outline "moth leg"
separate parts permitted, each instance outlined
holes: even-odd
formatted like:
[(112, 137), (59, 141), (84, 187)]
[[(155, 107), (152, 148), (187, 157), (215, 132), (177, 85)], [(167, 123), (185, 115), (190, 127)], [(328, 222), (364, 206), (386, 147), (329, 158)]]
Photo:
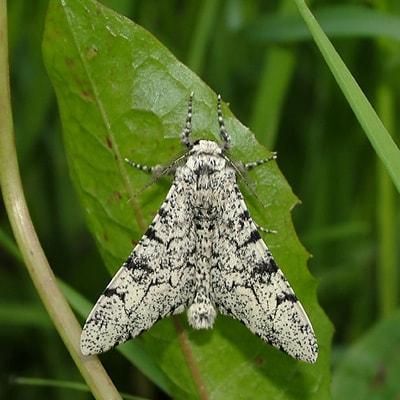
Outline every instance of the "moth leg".
[[(254, 162), (248, 163), (243, 165), (243, 166), (246, 170), (250, 170), (266, 163), (270, 161), (278, 159), (277, 158), (277, 153), (273, 152), (270, 157)], [(278, 232), (275, 230), (266, 228), (261, 226), (256, 223), (255, 224), (256, 226), (259, 231), (270, 234), (275, 234)]]
[(125, 158), (125, 162), (126, 162), (130, 165), (138, 169), (156, 176), (160, 175), (162, 173), (161, 172), (166, 168), (160, 165), (152, 166), (147, 166), (136, 163), (127, 158)]
[(244, 163), (244, 167), (246, 170), (250, 170), (266, 163), (270, 161), (278, 159), (277, 158), (277, 153), (275, 152), (274, 151), (270, 157), (258, 161), (245, 164)]
[(269, 234), (277, 234), (277, 231), (275, 230), (266, 228), (259, 225), (253, 221), (259, 231)]

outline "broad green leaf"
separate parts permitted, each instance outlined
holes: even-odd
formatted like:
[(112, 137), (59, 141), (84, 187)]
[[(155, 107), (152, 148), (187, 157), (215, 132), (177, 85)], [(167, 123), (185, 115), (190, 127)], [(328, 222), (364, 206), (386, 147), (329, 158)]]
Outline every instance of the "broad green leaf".
[[(184, 126), (189, 92), (195, 92), (193, 108), (193, 137), (220, 140), (216, 110), (216, 95), (196, 75), (183, 65), (151, 35), (138, 25), (90, 0), (50, 0), (43, 46), (45, 63), (57, 94), (71, 176), (86, 216), (87, 222), (110, 274), (115, 273), (138, 241), (162, 203), (171, 182), (170, 178), (162, 178), (143, 190), (150, 178), (144, 173), (130, 167), (122, 160), (126, 157), (144, 165), (167, 164), (181, 153), (179, 135)], [(329, 398), (329, 350), (332, 327), (316, 301), (316, 283), (306, 269), (307, 253), (298, 241), (292, 225), (290, 211), (297, 201), (275, 163), (271, 162), (251, 172), (250, 179), (255, 184), (257, 199), (244, 185), (243, 190), (255, 220), (261, 225), (278, 230), (278, 234), (266, 236), (268, 244), (306, 310), (314, 326), (320, 347), (319, 359), (314, 366), (293, 359), (261, 341), (237, 321), (219, 315), (213, 330), (195, 331), (189, 328), (184, 314), (161, 321), (135, 341), (139, 346), (145, 346), (168, 378), (169, 392), (176, 399), (204, 398), (206, 392), (212, 399), (243, 398), (320, 399)], [(261, 159), (270, 155), (224, 105), (223, 110), (227, 127), (232, 137), (231, 157), (247, 162)], [(99, 296), (107, 282), (99, 289)]]

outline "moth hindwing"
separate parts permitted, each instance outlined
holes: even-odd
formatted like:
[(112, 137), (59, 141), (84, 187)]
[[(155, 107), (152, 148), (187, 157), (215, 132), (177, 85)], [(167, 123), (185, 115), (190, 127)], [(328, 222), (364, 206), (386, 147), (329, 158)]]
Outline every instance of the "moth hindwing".
[[(303, 308), (259, 233), (250, 215), (236, 180), (238, 168), (225, 154), (231, 143), (230, 137), (225, 127), (221, 110), (221, 99), (218, 95), (218, 119), (222, 141), (220, 145), (213, 141), (205, 140), (192, 141), (190, 136), (192, 125), (192, 93), (189, 100), (186, 124), (181, 135), (181, 141), (187, 148), (186, 154), (166, 170), (174, 173), (173, 183), (162, 205), (150, 226), (98, 300), (88, 317), (81, 334), (81, 352), (88, 355), (104, 352), (147, 330), (161, 318), (187, 310), (189, 324), (196, 329), (209, 328), (213, 326), (217, 310), (240, 321), (262, 339), (295, 358), (312, 363), (316, 361), (318, 354), (318, 345), (312, 326)], [(145, 167), (127, 160), (133, 166), (148, 172), (160, 171), (160, 167)], [(244, 165), (247, 170), (276, 158), (274, 155), (267, 159)]]

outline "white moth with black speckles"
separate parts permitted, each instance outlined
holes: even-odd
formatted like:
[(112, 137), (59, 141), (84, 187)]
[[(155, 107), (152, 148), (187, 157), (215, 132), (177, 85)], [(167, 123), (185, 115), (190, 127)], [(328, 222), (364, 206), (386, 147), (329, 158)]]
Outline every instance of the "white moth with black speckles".
[[(242, 165), (232, 162), (224, 153), (230, 146), (230, 137), (223, 122), (220, 96), (218, 96), (218, 120), (223, 141), (221, 145), (209, 140), (191, 141), (192, 93), (189, 102), (186, 124), (181, 136), (181, 141), (189, 150), (161, 173), (174, 173), (174, 180), (165, 200), (150, 226), (126, 261), (111, 281), (87, 318), (81, 337), (81, 352), (86, 355), (98, 354), (139, 335), (159, 320), (167, 316), (180, 313), (187, 309), (189, 323), (194, 329), (212, 328), (216, 315), (216, 309), (239, 320), (262, 339), (295, 358), (312, 363), (316, 361), (318, 354), (318, 345), (312, 326), (303, 308), (261, 237), (250, 215), (236, 181), (236, 175), (240, 170), (253, 168), (276, 158), (275, 154), (259, 162)], [(133, 166), (149, 172), (160, 171), (160, 167), (145, 167), (126, 160)]]

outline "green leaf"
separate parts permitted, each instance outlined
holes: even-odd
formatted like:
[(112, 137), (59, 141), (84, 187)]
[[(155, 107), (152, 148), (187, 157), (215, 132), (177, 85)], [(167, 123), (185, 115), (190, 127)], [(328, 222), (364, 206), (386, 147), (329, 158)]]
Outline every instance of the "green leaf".
[(346, 353), (337, 367), (333, 378), (332, 389), (333, 398), (342, 400), (383, 399), (395, 399), (400, 396), (400, 392), (398, 378), (400, 374), (399, 352), (400, 348), (399, 342), (400, 332), (400, 313), (398, 310), (395, 314), (375, 325), (373, 329), (367, 333), (354, 345)]
[[(56, 91), (64, 133), (65, 145), (71, 176), (87, 219), (88, 226), (96, 240), (99, 250), (110, 273), (115, 273), (140, 238), (162, 203), (171, 182), (169, 178), (162, 178), (133, 198), (150, 180), (146, 174), (131, 168), (122, 160), (126, 157), (144, 165), (167, 164), (182, 152), (178, 137), (185, 124), (188, 96), (192, 90), (195, 94), (193, 108), (193, 137), (220, 140), (216, 108), (216, 95), (196, 75), (174, 58), (172, 54), (143, 28), (92, 1), (50, 0), (43, 45), (45, 64)], [(278, 230), (278, 234), (266, 236), (269, 246), (313, 322), (320, 347), (319, 359), (314, 366), (293, 359), (261, 341), (237, 321), (219, 315), (213, 330), (207, 331), (194, 331), (188, 327), (185, 315), (162, 320), (134, 342), (146, 347), (169, 379), (169, 391), (175, 399), (205, 398), (207, 392), (214, 399), (242, 396), (247, 398), (322, 399), (329, 397), (329, 352), (332, 327), (316, 301), (316, 283), (306, 268), (307, 253), (298, 241), (292, 225), (290, 211), (297, 201), (275, 163), (271, 162), (251, 173), (250, 179), (256, 184), (257, 199), (243, 187), (252, 214), (260, 225)], [(223, 106), (226, 125), (232, 137), (232, 157), (247, 162), (264, 158), (270, 154), (257, 143), (253, 135)]]

